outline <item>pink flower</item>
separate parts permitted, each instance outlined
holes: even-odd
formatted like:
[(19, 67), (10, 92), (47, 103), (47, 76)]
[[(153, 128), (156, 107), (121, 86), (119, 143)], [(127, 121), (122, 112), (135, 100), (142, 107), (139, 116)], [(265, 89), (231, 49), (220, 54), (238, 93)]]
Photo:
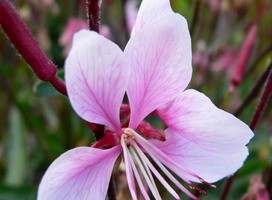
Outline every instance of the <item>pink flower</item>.
[[(124, 160), (126, 168), (126, 175), (132, 199), (137, 199), (136, 190), (136, 182), (145, 200), (150, 198), (145, 186), (146, 184), (156, 200), (161, 198), (154, 179), (154, 175), (176, 200), (181, 198), (159, 172), (158, 168), (182, 191), (193, 199), (198, 199), (186, 187), (205, 192), (195, 186), (192, 182), (200, 182), (213, 186), (206, 182), (214, 182), (233, 173), (241, 167), (248, 154), (248, 150), (246, 146), (253, 134), (248, 126), (232, 115), (215, 107), (205, 95), (193, 90), (185, 90), (191, 78), (192, 70), (191, 62), (192, 58), (191, 41), (186, 20), (178, 14), (173, 13), (168, 0), (143, 0), (137, 18), (134, 28), (134, 32), (123, 53), (118, 46), (97, 33), (90, 31), (82, 31), (76, 34), (73, 45), (65, 64), (65, 75), (69, 98), (74, 109), (84, 120), (94, 123), (103, 124), (107, 127), (106, 136), (96, 143), (95, 147), (106, 145), (106, 141), (114, 146), (107, 149), (102, 149), (91, 147), (79, 147), (66, 152), (53, 162), (42, 179), (39, 187), (38, 200), (87, 199), (104, 200), (112, 171), (117, 158), (121, 155)], [(158, 114), (168, 127), (165, 131), (165, 141), (161, 141), (144, 137), (135, 130), (148, 114), (157, 109)], [(120, 109), (125, 92), (129, 98), (130, 108), (130, 119), (127, 127), (122, 127), (119, 117)], [(183, 179), (184, 184), (180, 183), (175, 177), (173, 173)]]

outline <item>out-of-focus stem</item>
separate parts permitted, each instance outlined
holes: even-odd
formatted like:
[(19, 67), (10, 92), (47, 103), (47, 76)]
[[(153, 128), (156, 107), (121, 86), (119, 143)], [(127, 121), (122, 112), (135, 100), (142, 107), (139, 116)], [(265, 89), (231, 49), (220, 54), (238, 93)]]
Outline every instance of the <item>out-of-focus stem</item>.
[(108, 191), (108, 199), (111, 200), (116, 200), (116, 191), (114, 179), (114, 175), (112, 175), (110, 181)]
[(220, 200), (226, 200), (227, 196), (229, 192), (235, 177), (235, 174), (229, 178), (226, 184), (225, 188), (223, 192)]
[[(9, 38), (18, 52), (20, 53), (23, 59), (27, 62), (34, 72), (41, 80), (49, 82), (55, 87), (57, 91), (58, 91), (67, 97), (67, 92), (66, 87), (64, 82), (56, 76), (57, 68), (55, 64), (48, 58), (44, 54), (39, 47), (37, 42), (34, 38), (30, 31), (11, 3), (7, 0), (0, 0), (0, 23), (2, 28)], [(97, 139), (97, 140), (104, 136), (104, 129), (99, 127), (94, 130), (93, 131)]]
[(272, 52), (272, 43), (268, 45), (257, 57), (253, 62), (251, 66), (252, 66), (246, 74), (246, 78), (247, 77), (254, 73), (257, 68), (259, 62), (266, 56), (267, 56), (268, 53)]
[(56, 65), (49, 59), (44, 54), (39, 47), (37, 42), (22, 19), (16, 11), (13, 5), (7, 0), (0, 0), (0, 23), (2, 28), (24, 60), (28, 63), (35, 73), (41, 80), (49, 82), (62, 94), (67, 95), (66, 88), (64, 82), (60, 79), (56, 77), (57, 69)]
[(128, 41), (130, 34), (130, 33), (129, 29), (127, 25), (127, 20), (125, 10), (127, 0), (121, 0), (122, 6), (122, 18), (123, 28), (125, 32), (126, 41), (127, 39)]
[(269, 100), (271, 96), (272, 92), (272, 69), (270, 69), (270, 70), (267, 83), (266, 84), (265, 88), (260, 101), (257, 107), (257, 109), (254, 114), (253, 118), (250, 124), (250, 128), (253, 130), (255, 129), (258, 123), (259, 122), (262, 115)]
[(262, 86), (264, 85), (265, 81), (266, 81), (271, 69), (272, 69), (272, 62), (269, 66), (259, 79), (256, 84), (246, 98), (241, 105), (234, 113), (235, 116), (239, 116), (244, 110), (251, 101), (258, 95), (260, 91)]
[[(268, 101), (272, 93), (272, 70), (270, 67), (270, 70), (265, 87), (264, 91), (261, 97), (261, 99), (254, 114), (250, 124), (250, 128), (254, 131), (264, 111)], [(226, 200), (228, 194), (235, 178), (235, 174), (228, 179), (226, 186), (222, 194), (221, 199), (222, 200)]]
[(194, 11), (193, 14), (190, 27), (190, 32), (192, 37), (193, 37), (197, 21), (199, 17), (200, 11), (201, 1), (199, 0), (197, 0), (195, 3)]
[(87, 9), (88, 23), (89, 29), (94, 31), (98, 33), (99, 33), (100, 19), (99, 1), (100, 0), (87, 0)]

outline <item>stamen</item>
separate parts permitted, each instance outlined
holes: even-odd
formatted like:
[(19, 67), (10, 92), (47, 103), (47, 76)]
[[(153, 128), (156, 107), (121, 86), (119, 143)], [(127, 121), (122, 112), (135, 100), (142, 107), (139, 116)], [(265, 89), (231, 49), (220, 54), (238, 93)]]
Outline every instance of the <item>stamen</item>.
[(203, 195), (207, 195), (207, 192), (201, 189), (194, 185), (189, 185), (190, 188), (197, 191), (198, 192)]
[(123, 149), (125, 165), (126, 167), (126, 175), (128, 183), (128, 186), (130, 190), (131, 195), (133, 200), (137, 200), (139, 198), (137, 198), (135, 182), (133, 174), (130, 163), (130, 159), (128, 157), (128, 152), (127, 147), (123, 138), (121, 140), (121, 145)]
[[(133, 148), (130, 148), (130, 149), (140, 168), (142, 173), (144, 176), (150, 189), (152, 193), (155, 198), (155, 199), (162, 200), (159, 193), (154, 180), (152, 175), (148, 167), (144, 161), (142, 162), (144, 163), (146, 167), (144, 168), (141, 161), (140, 160), (137, 154)], [(147, 173), (148, 171), (148, 175)]]
[(140, 156), (142, 160), (143, 159), (146, 162), (148, 166), (156, 177), (157, 177), (162, 184), (171, 194), (174, 198), (179, 199), (180, 199), (178, 195), (174, 190), (160, 174), (148, 159), (140, 149), (136, 146), (135, 147), (135, 148)]
[(195, 196), (176, 179), (172, 174), (166, 167), (170, 167), (174, 173), (175, 173), (187, 183), (190, 188), (197, 191), (202, 194), (207, 195), (206, 191), (203, 190), (192, 184), (190, 180), (191, 178), (195, 178), (199, 179), (202, 184), (215, 188), (217, 187), (205, 181), (197, 175), (192, 172), (184, 167), (181, 166), (171, 159), (163, 152), (136, 132), (130, 128), (126, 128), (122, 137), (123, 144), (130, 144), (129, 151), (126, 145), (123, 146), (124, 152), (128, 151), (133, 154), (127, 153), (127, 158), (131, 167), (133, 171), (142, 193), (146, 199), (149, 199), (148, 195), (144, 187), (140, 176), (136, 166), (132, 157), (132, 154), (139, 167), (141, 172), (145, 179), (152, 193), (156, 200), (161, 200), (161, 198), (151, 172), (157, 177), (162, 184), (171, 194), (175, 199), (180, 199), (178, 195), (152, 164), (143, 152), (141, 148), (147, 153), (148, 153), (153, 160), (157, 165), (173, 183), (189, 197), (195, 200), (199, 199)]
[(200, 182), (205, 185), (213, 188), (217, 188), (217, 186), (213, 184), (211, 184), (205, 181), (204, 179), (200, 178), (199, 177)]
[[(130, 154), (127, 154), (127, 156), (129, 160), (130, 164), (132, 168), (136, 179), (141, 192), (144, 198), (144, 199), (149, 200), (150, 200), (150, 199), (145, 188), (145, 186), (144, 186), (138, 171), (136, 167)], [(125, 145), (126, 151), (128, 151), (127, 145), (126, 147)]]
[[(193, 199), (197, 199), (197, 197), (196, 197), (180, 183), (162, 163), (151, 153), (149, 153), (150, 156), (158, 166), (169, 178), (174, 184), (186, 194)], [(191, 185), (190, 183), (189, 185)]]
[[(156, 157), (160, 157), (160, 160), (167, 166), (170, 162), (173, 166), (170, 168), (177, 174), (188, 184), (192, 184), (192, 183), (188, 178), (188, 176), (191, 176), (195, 178), (198, 177), (196, 178), (200, 177), (198, 176), (184, 167), (183, 167), (179, 164), (176, 163), (172, 160), (165, 154), (155, 146), (149, 142), (135, 131), (129, 128), (127, 128), (126, 131), (134, 135), (135, 140), (146, 150), (150, 153), (150, 152), (154, 154)], [(181, 170), (182, 170), (183, 173), (176, 173)], [(184, 175), (188, 174), (187, 175), (187, 176)]]

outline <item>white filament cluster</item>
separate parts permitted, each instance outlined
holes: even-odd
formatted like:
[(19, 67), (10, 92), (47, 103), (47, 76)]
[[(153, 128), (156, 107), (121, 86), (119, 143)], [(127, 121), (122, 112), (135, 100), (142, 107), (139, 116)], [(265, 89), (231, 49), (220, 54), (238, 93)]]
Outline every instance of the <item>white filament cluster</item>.
[[(175, 191), (168, 183), (160, 173), (154, 166), (150, 160), (151, 159), (170, 180), (181, 190), (193, 199), (198, 199), (180, 183), (164, 165), (158, 158), (156, 155), (158, 155), (166, 160), (168, 159), (166, 155), (151, 143), (136, 132), (134, 130), (127, 128), (124, 132), (121, 139), (121, 145), (123, 149), (124, 154), (124, 158), (126, 169), (127, 178), (133, 200), (137, 200), (136, 188), (134, 178), (136, 179), (139, 188), (145, 200), (150, 200), (146, 187), (147, 186), (152, 194), (156, 200), (162, 200), (155, 182), (153, 176), (155, 176), (168, 191), (175, 199), (180, 199), (179, 195)], [(188, 179), (184, 176), (180, 176), (191, 188), (196, 189)], [(188, 171), (184, 170), (185, 175)], [(174, 163), (170, 159), (169, 162)], [(149, 158), (145, 155), (148, 154)], [(181, 166), (175, 166), (180, 167)]]

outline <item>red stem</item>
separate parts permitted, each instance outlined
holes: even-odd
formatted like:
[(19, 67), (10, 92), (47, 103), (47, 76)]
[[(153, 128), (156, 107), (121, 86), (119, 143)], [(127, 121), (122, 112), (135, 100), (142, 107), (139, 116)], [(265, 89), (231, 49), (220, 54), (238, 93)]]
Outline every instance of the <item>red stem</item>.
[(253, 130), (255, 129), (263, 113), (272, 93), (272, 70), (271, 68), (267, 83), (266, 84), (265, 89), (263, 93), (260, 101), (256, 111), (255, 112), (252, 120), (250, 124), (250, 128)]
[(99, 11), (100, 13), (99, 8), (99, 0), (87, 0), (87, 9), (88, 23), (89, 29), (94, 31), (98, 33), (99, 33)]
[(13, 5), (7, 0), (0, 0), (0, 24), (2, 28), (7, 35), (14, 46), (24, 59), (29, 65), (33, 70), (38, 77), (43, 81), (50, 82), (61, 94), (67, 95), (66, 87), (62, 80), (56, 77), (57, 69), (56, 65), (49, 59), (45, 55), (41, 50), (38, 45), (38, 44), (22, 19), (16, 11)]
[[(272, 93), (272, 69), (270, 69), (270, 71), (263, 94), (262, 93), (261, 99), (254, 114), (251, 122), (250, 125), (249, 125), (253, 132), (256, 127), (262, 115), (269, 100)], [(226, 200), (227, 196), (234, 181), (235, 177), (235, 175), (233, 175), (233, 176), (229, 178), (226, 184), (226, 186), (222, 194), (221, 199), (222, 200)]]
[[(53, 85), (55, 89), (67, 97), (67, 92), (66, 87), (64, 82), (56, 76), (57, 68), (55, 64), (43, 53), (39, 47), (37, 42), (34, 38), (30, 31), (11, 3), (7, 0), (0, 0), (0, 24), (2, 28), (9, 38), (18, 52), (20, 53), (22, 57), (29, 65), (33, 70), (36, 75), (43, 81), (49, 82)], [(101, 126), (94, 125), (92, 129), (97, 139), (98, 140), (104, 136), (104, 128), (100, 127)]]

